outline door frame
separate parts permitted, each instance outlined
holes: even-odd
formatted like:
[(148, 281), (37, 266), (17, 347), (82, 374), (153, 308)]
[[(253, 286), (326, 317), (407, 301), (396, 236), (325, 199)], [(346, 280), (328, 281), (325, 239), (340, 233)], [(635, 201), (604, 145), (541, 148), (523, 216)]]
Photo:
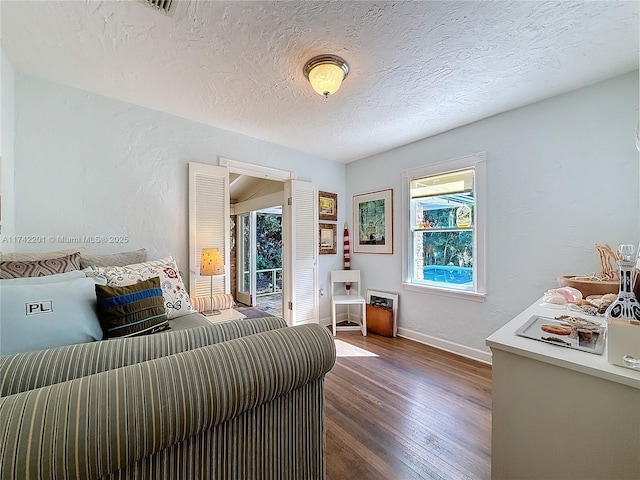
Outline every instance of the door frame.
[(286, 180), (297, 179), (297, 176), (295, 172), (277, 169), (233, 160), (223, 157), (219, 157), (219, 166), (228, 168), (230, 173), (245, 175), (277, 181), (285, 182)]
[[(275, 181), (285, 182), (297, 179), (296, 173), (291, 171), (282, 170), (234, 160), (223, 157), (219, 157), (219, 166), (227, 168), (230, 173), (255, 177)], [(249, 212), (258, 208), (258, 205), (251, 205), (252, 201), (248, 200), (241, 213)], [(275, 196), (279, 195), (279, 204), (284, 208), (285, 197), (284, 192), (281, 194), (271, 194), (271, 200), (276, 201)], [(283, 303), (285, 298), (288, 298), (286, 290), (287, 286), (283, 281), (282, 292)], [(240, 266), (236, 265), (236, 275), (238, 282), (240, 279)], [(283, 276), (287, 276), (292, 275), (292, 272), (285, 272), (283, 264)], [(232, 206), (230, 206), (230, 214), (237, 214)], [(238, 245), (238, 240), (236, 237), (236, 245)], [(240, 223), (236, 221), (236, 226)], [(285, 240), (283, 234), (283, 242)]]
[[(236, 215), (236, 299), (241, 303), (252, 306), (256, 305), (256, 285), (255, 278), (256, 260), (255, 256), (256, 248), (256, 211), (248, 211)], [(249, 237), (249, 269), (250, 273), (249, 286), (249, 292), (242, 291), (240, 287), (244, 282), (243, 278), (244, 276), (244, 239), (243, 224), (240, 217), (247, 216), (250, 230)]]

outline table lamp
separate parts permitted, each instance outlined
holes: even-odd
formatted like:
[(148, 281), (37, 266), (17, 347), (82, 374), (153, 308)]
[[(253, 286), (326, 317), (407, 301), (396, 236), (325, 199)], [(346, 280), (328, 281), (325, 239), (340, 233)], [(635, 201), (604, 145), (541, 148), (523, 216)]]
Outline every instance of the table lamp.
[(222, 253), (218, 248), (204, 248), (201, 255), (200, 276), (210, 276), (210, 310), (202, 312), (206, 315), (213, 315), (220, 314), (220, 311), (213, 309), (213, 276), (224, 275), (225, 272), (224, 267), (224, 263)]

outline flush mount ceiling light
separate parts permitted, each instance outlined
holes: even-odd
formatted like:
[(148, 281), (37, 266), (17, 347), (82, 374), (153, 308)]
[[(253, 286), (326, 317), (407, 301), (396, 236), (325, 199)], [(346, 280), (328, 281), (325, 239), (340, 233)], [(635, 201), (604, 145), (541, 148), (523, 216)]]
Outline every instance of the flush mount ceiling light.
[(309, 60), (305, 65), (303, 70), (311, 85), (317, 93), (326, 97), (333, 94), (337, 91), (348, 74), (349, 70), (348, 64), (340, 57), (333, 55), (319, 55)]

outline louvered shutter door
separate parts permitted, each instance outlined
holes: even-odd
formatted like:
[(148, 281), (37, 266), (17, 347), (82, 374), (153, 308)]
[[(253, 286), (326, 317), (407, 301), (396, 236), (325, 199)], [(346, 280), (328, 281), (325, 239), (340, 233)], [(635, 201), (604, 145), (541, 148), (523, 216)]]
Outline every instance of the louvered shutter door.
[(289, 325), (308, 323), (319, 323), (317, 272), (318, 252), (318, 196), (316, 184), (297, 180), (290, 180), (285, 183), (285, 197), (287, 201), (283, 209), (284, 225), (283, 232), (285, 236), (284, 246), (285, 250), (283, 270), (285, 274), (292, 273), (285, 280), (286, 286), (284, 307), (285, 319)]
[[(230, 282), (229, 275), (230, 267), (229, 228), (230, 221), (229, 202), (229, 177), (227, 168), (195, 163), (189, 163), (189, 257), (190, 277), (189, 292), (191, 296), (210, 296), (211, 280), (213, 280), (213, 293), (230, 293)], [(199, 275), (201, 253), (203, 248), (217, 248), (224, 252), (225, 276), (204, 277)]]

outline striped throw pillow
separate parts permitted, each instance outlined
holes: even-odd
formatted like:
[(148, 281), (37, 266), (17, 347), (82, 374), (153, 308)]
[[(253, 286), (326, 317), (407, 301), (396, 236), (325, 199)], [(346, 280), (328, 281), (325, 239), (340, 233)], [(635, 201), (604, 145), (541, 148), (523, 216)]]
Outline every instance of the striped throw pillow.
[(159, 277), (154, 277), (135, 284), (117, 287), (101, 285), (95, 285), (98, 317), (106, 338), (127, 337), (154, 333), (169, 328)]
[(109, 286), (120, 286), (131, 285), (143, 280), (159, 276), (164, 299), (167, 316), (170, 320), (185, 315), (195, 312), (174, 259), (170, 256), (165, 258), (121, 267), (116, 266), (102, 267), (94, 266), (90, 267), (93, 275), (105, 277)]
[(207, 296), (189, 297), (194, 308), (199, 312), (214, 310), (231, 309), (235, 303), (233, 296), (229, 294), (215, 294), (212, 296)]

